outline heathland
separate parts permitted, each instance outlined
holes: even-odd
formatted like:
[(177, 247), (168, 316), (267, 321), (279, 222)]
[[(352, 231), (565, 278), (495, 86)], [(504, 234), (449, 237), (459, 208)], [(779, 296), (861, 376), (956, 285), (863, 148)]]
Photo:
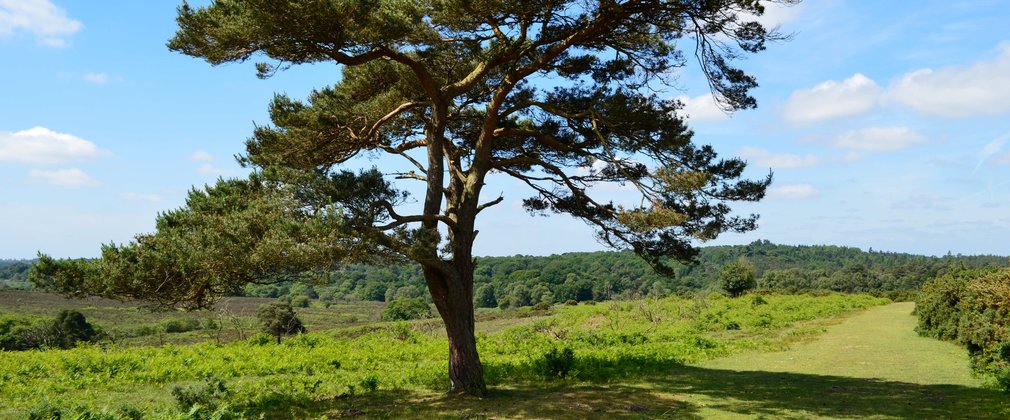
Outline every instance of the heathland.
[[(888, 305), (888, 299), (846, 294), (751, 294), (735, 299), (716, 294), (694, 298), (673, 297), (532, 308), (481, 310), (478, 317), (479, 346), (493, 396), (484, 399), (444, 397), (447, 343), (438, 321), (380, 322), (381, 304), (359, 303), (297, 309), (311, 332), (286, 339), (279, 345), (256, 331), (249, 311), (266, 300), (234, 297), (217, 312), (157, 312), (132, 305), (100, 300), (71, 301), (33, 292), (6, 292), (0, 310), (24, 313), (76, 305), (110, 340), (75, 348), (3, 353), (0, 363), (0, 392), (7, 400), (0, 417), (160, 418), (317, 417), (365, 416), (370, 417), (530, 418), (641, 417), (677, 418), (767, 415), (777, 417), (888, 417), (952, 415), (997, 416), (1008, 414), (1004, 395), (968, 375), (965, 352), (950, 344), (914, 336), (910, 304)], [(167, 332), (172, 323), (194, 326), (189, 331)], [(918, 365), (926, 371), (908, 371)]]

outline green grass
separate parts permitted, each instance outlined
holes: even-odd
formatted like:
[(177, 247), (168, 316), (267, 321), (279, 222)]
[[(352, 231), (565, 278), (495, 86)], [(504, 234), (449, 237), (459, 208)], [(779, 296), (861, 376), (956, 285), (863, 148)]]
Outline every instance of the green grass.
[[(685, 364), (755, 349), (768, 351), (785, 348), (790, 342), (820, 331), (823, 321), (843, 313), (887, 302), (880, 299), (857, 295), (801, 296), (766, 296), (767, 304), (755, 305), (750, 298), (730, 299), (714, 295), (706, 299), (666, 299), (554, 307), (549, 314), (534, 314), (523, 310), (482, 317), (495, 325), (479, 327), (478, 344), (494, 398), (471, 401), (444, 398), (440, 393), (447, 385), (447, 347), (440, 324), (433, 320), (410, 323), (382, 323), (305, 335), (287, 340), (281, 345), (257, 345), (247, 342), (104, 348), (97, 346), (38, 352), (4, 353), (0, 361), (0, 392), (8, 403), (0, 409), (0, 417), (21, 417), (26, 411), (54, 404), (62, 410), (112, 413), (125, 406), (160, 417), (183, 415), (170, 393), (174, 387), (199, 387), (205, 377), (220, 378), (228, 391), (215, 399), (222, 409), (274, 417), (361, 414), (378, 417), (481, 416), (485, 412), (497, 417), (562, 417), (572, 413), (587, 415), (653, 415), (697, 411), (664, 391), (672, 368), (682, 369)], [(573, 349), (577, 360), (569, 378), (548, 380), (540, 367), (546, 351), (566, 347)], [(528, 404), (534, 394), (541, 403), (536, 409)], [(514, 316), (511, 326), (502, 322), (505, 316)]]
[[(0, 290), (0, 316), (11, 316), (41, 318), (52, 318), (62, 310), (73, 309), (82, 312), (89, 322), (104, 331), (117, 346), (135, 346), (175, 344), (182, 345), (208, 341), (225, 342), (244, 340), (259, 330), (256, 314), (259, 307), (276, 299), (239, 297), (224, 298), (211, 310), (193, 311), (161, 310), (145, 306), (140, 302), (121, 302), (102, 298), (68, 299), (54, 294), (31, 291)], [(378, 321), (385, 304), (378, 302), (348, 302), (332, 303), (326, 308), (318, 301), (313, 301), (314, 306), (307, 308), (296, 308), (297, 314), (309, 331), (322, 331), (336, 328), (365, 325)], [(178, 333), (167, 333), (164, 326), (170, 321), (195, 322), (200, 325), (199, 329)]]

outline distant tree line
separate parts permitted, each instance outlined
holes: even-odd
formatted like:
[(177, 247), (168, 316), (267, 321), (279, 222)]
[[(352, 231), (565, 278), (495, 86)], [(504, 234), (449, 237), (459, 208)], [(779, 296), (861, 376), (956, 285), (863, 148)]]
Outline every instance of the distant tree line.
[(34, 265), (35, 260), (22, 260), (0, 259), (0, 289), (22, 289), (31, 287), (27, 277), (29, 269)]
[[(703, 247), (695, 264), (673, 264), (675, 277), (666, 277), (657, 273), (644, 261), (631, 252), (588, 252), (541, 256), (479, 257), (476, 261), (474, 292), (475, 305), (479, 307), (516, 307), (547, 303), (578, 302), (723, 290), (723, 280), (720, 276), (726, 266), (742, 258), (753, 268), (757, 288), (793, 291), (818, 290), (885, 295), (894, 298), (910, 298), (928, 280), (947, 273), (954, 267), (977, 268), (1010, 266), (1010, 260), (1004, 256), (967, 256), (950, 254), (940, 257), (878, 251), (827, 245), (808, 246), (776, 245), (764, 239), (745, 245)], [(311, 301), (367, 300), (391, 302), (398, 299), (429, 299), (420, 269), (414, 264), (396, 264), (385, 266), (355, 265), (341, 266), (322, 274), (316, 283), (285, 282), (247, 286), (242, 293), (248, 296), (281, 298), (296, 307), (308, 306)], [(0, 281), (21, 279), (32, 261), (14, 261), (0, 266)]]
[[(537, 256), (482, 257), (476, 260), (474, 301), (477, 307), (514, 307), (548, 303), (669, 295), (723, 290), (723, 268), (741, 259), (754, 269), (757, 288), (791, 291), (819, 290), (886, 295), (893, 298), (909, 298), (928, 280), (947, 273), (953, 268), (1010, 267), (1010, 260), (1003, 256), (967, 256), (950, 254), (940, 257), (862, 250), (853, 247), (776, 245), (768, 241), (756, 241), (747, 245), (703, 247), (695, 265), (674, 264), (675, 276), (671, 278), (658, 274), (645, 262), (631, 252), (605, 252), (571, 253), (541, 257)], [(419, 269), (412, 265), (392, 265), (383, 267), (350, 265), (326, 273), (319, 283), (311, 285), (287, 283), (249, 286), (244, 291), (252, 296), (289, 298), (298, 301), (303, 297), (327, 301), (345, 299), (384, 301), (425, 297), (425, 286)]]

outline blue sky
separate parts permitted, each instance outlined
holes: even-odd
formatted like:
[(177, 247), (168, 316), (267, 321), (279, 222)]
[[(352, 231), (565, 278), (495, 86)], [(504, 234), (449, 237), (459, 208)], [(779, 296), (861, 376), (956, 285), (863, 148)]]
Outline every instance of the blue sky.
[[(721, 154), (742, 156), (750, 163), (749, 176), (758, 178), (773, 169), (776, 181), (763, 202), (736, 206), (740, 212), (761, 214), (759, 230), (725, 235), (709, 244), (747, 243), (760, 238), (787, 244), (830, 244), (925, 254), (1010, 254), (1010, 26), (1010, 10), (1005, 1), (902, 1), (810, 0), (792, 8), (771, 7), (763, 20), (793, 34), (793, 40), (778, 44), (740, 64), (758, 78), (758, 109), (727, 116), (714, 108), (703, 80), (691, 67), (678, 76), (677, 86), (662, 94), (683, 99), (698, 143), (712, 144)], [(152, 231), (157, 212), (182, 206), (186, 191), (224, 176), (244, 176), (232, 157), (241, 151), (254, 123), (267, 124), (266, 105), (276, 91), (299, 98), (338, 79), (339, 69), (332, 65), (296, 67), (261, 81), (251, 64), (211, 65), (167, 50), (164, 45), (174, 32), (175, 1), (0, 0), (0, 131), (0, 258), (28, 258), (40, 250), (58, 257), (96, 257), (100, 243), (129, 241), (135, 234)], [(512, 180), (498, 176), (484, 190), (489, 197), (502, 193), (506, 201), (481, 215), (477, 255), (545, 254), (602, 249), (587, 225), (565, 217), (529, 217), (517, 203), (528, 194)], [(618, 201), (631, 199), (619, 186), (602, 186), (597, 192)], [(362, 159), (354, 165), (388, 165), (387, 161)]]

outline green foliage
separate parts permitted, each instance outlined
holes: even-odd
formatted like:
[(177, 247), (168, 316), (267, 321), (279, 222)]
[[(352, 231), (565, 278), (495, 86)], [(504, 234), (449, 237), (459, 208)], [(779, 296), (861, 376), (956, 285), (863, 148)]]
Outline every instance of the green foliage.
[(926, 283), (916, 307), (919, 322), (917, 330), (923, 335), (956, 342), (966, 347), (969, 353), (973, 370), (992, 379), (1005, 390), (1010, 392), (1010, 268), (981, 270), (959, 270)]
[[(684, 293), (720, 289), (719, 274), (724, 265), (744, 256), (756, 269), (758, 286), (766, 290), (797, 292), (820, 290), (875, 294), (896, 301), (914, 301), (922, 283), (936, 275), (946, 273), (951, 266), (963, 264), (968, 267), (1007, 266), (1010, 261), (1006, 257), (988, 256), (957, 256), (935, 257), (879, 252), (866, 252), (858, 249), (833, 246), (799, 246), (777, 245), (763, 240), (746, 245), (704, 247), (700, 249), (696, 265), (675, 264), (676, 278), (668, 278), (658, 274), (642, 259), (629, 252), (568, 253), (544, 257), (533, 256), (483, 257), (476, 259), (474, 307), (497, 307), (500, 302), (508, 303), (509, 293), (520, 283), (529, 290), (532, 304), (544, 301), (544, 291), (549, 292), (549, 303), (593, 300), (595, 286), (597, 294), (605, 293), (604, 285), (609, 284), (610, 298), (625, 299), (641, 296), (662, 297), (674, 292)], [(422, 292), (426, 286), (418, 265), (394, 264), (378, 266), (352, 264), (324, 273), (322, 281), (313, 285), (321, 297), (346, 297), (380, 301), (386, 298)], [(249, 296), (273, 297), (298, 294), (297, 284), (281, 283), (247, 290)]]
[(378, 389), (379, 381), (378, 377), (373, 374), (369, 374), (362, 378), (359, 384), (361, 388), (370, 392), (374, 392)]
[(263, 305), (258, 311), (257, 316), (261, 324), (261, 328), (264, 333), (269, 334), (276, 338), (277, 343), (281, 343), (281, 337), (285, 335), (291, 335), (305, 333), (306, 330), (290, 304), (279, 302)]
[(566, 378), (574, 368), (576, 360), (573, 350), (567, 346), (564, 349), (559, 351), (557, 348), (553, 348), (549, 351), (543, 354), (542, 358), (539, 362), (539, 369), (542, 376), (548, 379)]
[[(38, 287), (78, 297), (92, 295), (153, 301), (163, 306), (206, 307), (222, 295), (239, 293), (247, 283), (315, 278), (314, 270), (328, 267), (335, 262), (355, 254), (354, 240), (341, 233), (342, 211), (333, 204), (314, 207), (299, 200), (297, 192), (261, 174), (252, 174), (248, 180), (219, 180), (215, 185), (190, 191), (184, 208), (161, 213), (156, 222), (157, 232), (138, 236), (133, 242), (123, 245), (109, 244), (102, 247), (101, 258), (96, 260), (73, 259), (57, 260), (41, 253), (28, 278)], [(384, 197), (381, 191), (364, 191), (365, 195)]]
[(477, 287), (474, 294), (475, 306), (479, 308), (493, 308), (498, 306), (498, 302), (496, 296), (494, 287), (489, 284), (482, 284)]
[[(187, 413), (170, 391), (176, 386), (217, 405), (214, 411), (201, 401), (202, 413), (245, 413), (247, 418), (282, 407), (312, 404), (346, 393), (352, 388), (367, 392), (370, 383), (385, 389), (444, 391), (446, 338), (442, 329), (424, 329), (419, 323), (359, 327), (321, 334), (303, 334), (302, 339), (288, 339), (285, 345), (269, 345), (273, 338), (265, 335), (221, 345), (213, 342), (185, 346), (171, 345), (155, 347), (84, 346), (68, 350), (4, 353), (0, 360), (0, 394), (14, 414), (22, 413), (44, 401), (74, 401), (85, 406), (79, 410), (61, 404), (62, 413), (82, 412), (86, 409), (96, 413), (120, 390), (155, 396), (142, 409), (148, 417), (165, 418)], [(716, 295), (703, 299), (670, 298), (557, 307), (544, 319), (480, 335), (478, 343), (489, 381), (496, 385), (521, 384), (544, 379), (543, 361), (552, 348), (559, 363), (567, 359), (564, 349), (570, 348), (575, 359), (566, 375), (577, 380), (608, 382), (641, 374), (668, 372), (671, 366), (753, 349), (781, 349), (792, 328), (805, 328), (799, 322), (827, 317), (887, 302), (870, 296), (830, 294), (820, 297), (805, 295), (765, 295), (766, 305), (753, 306), (748, 299), (730, 299)], [(732, 338), (725, 336), (726, 325), (735, 321), (743, 334)], [(227, 392), (218, 392), (216, 382), (205, 378), (221, 378)], [(760, 319), (767, 320), (767, 327), (755, 327)]]
[(53, 320), (47, 320), (35, 318), (0, 316), (0, 350), (24, 350), (46, 348), (70, 348), (81, 342), (90, 342), (95, 340), (99, 334), (80, 312), (72, 310), (62, 310)]
[(756, 287), (755, 270), (752, 264), (744, 258), (741, 257), (735, 261), (725, 265), (720, 272), (720, 283), (722, 288), (733, 297), (738, 297), (748, 290), (750, 290)]
[(171, 319), (164, 321), (163, 325), (164, 327), (164, 332), (169, 333), (181, 333), (196, 330), (202, 328), (199, 320), (188, 318), (183, 319)]
[(382, 315), (382, 319), (389, 321), (406, 320), (423, 319), (431, 317), (431, 312), (429, 303), (423, 298), (418, 297), (414, 298), (398, 298), (389, 303)]
[(218, 378), (212, 377), (206, 377), (204, 381), (194, 385), (186, 387), (176, 386), (172, 388), (171, 393), (179, 407), (184, 410), (190, 410), (195, 406), (199, 406), (213, 411), (228, 394), (228, 390), (224, 381)]
[(298, 296), (290, 300), (293, 307), (306, 308), (310, 306), (310, 299), (306, 296)]

